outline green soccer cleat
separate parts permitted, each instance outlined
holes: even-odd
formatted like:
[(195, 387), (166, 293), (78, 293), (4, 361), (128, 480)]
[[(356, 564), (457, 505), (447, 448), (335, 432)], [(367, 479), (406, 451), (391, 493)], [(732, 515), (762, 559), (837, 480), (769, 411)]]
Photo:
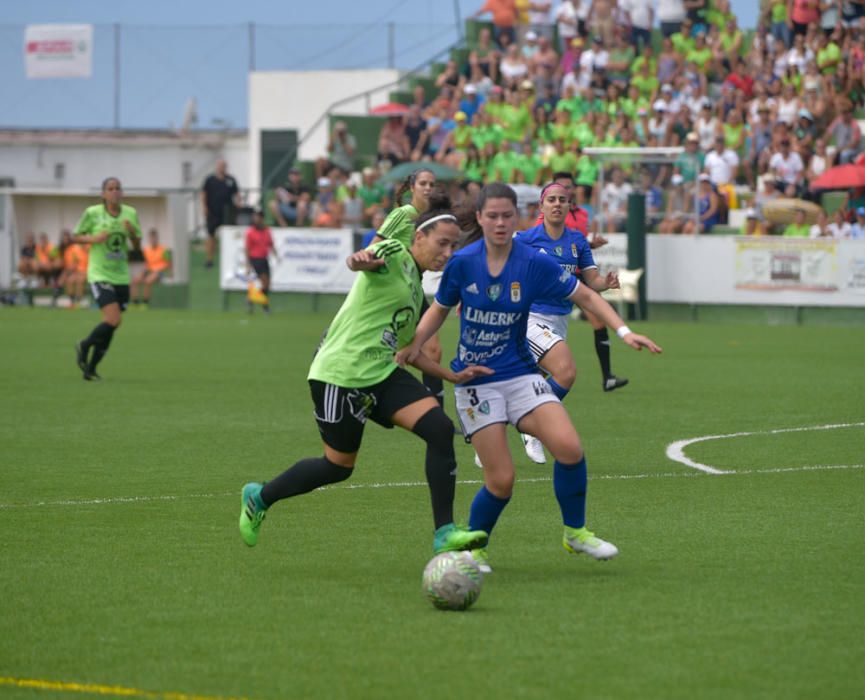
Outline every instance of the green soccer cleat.
[(492, 573), (492, 569), (489, 560), (488, 554), (486, 548), (482, 547), (470, 551), (470, 553), (481, 572), (486, 575)]
[(433, 548), (436, 555), (448, 551), (458, 551), (475, 549), (486, 545), (488, 537), (487, 533), (480, 531), (471, 531), (466, 528), (459, 527), (451, 523), (436, 529)]
[(564, 527), (563, 546), (569, 553), (585, 553), (597, 560), (608, 560), (617, 556), (618, 550), (616, 546), (597, 537), (585, 527), (579, 528)]
[(242, 506), (239, 521), (239, 528), (241, 536), (245, 543), (251, 547), (256, 545), (260, 527), (266, 515), (266, 508), (261, 500), (260, 493), (262, 488), (262, 484), (255, 482), (245, 484), (242, 490)]

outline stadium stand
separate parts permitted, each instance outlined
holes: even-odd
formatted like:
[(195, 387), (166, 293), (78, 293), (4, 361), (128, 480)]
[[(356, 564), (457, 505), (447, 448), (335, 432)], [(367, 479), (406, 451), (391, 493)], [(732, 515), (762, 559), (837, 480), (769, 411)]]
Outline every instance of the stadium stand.
[[(613, 28), (581, 22), (576, 37), (563, 47), (557, 27), (517, 26), (517, 59), (525, 68), (522, 78), (509, 81), (500, 70), (511, 36), (498, 31), (493, 41), (493, 24), (469, 19), (465, 26), (466, 45), (451, 50), (450, 63), (432, 63), (429, 75), (415, 76), (388, 96), (395, 105), (418, 105), (424, 137), (411, 159), (439, 161), (463, 170), (466, 180), (484, 181), (500, 178), (516, 183), (539, 184), (561, 169), (573, 171), (585, 186), (586, 204), (599, 207), (598, 177), (609, 183), (613, 161), (598, 172), (580, 150), (589, 147), (681, 147), (694, 135), (700, 143), (696, 155), (700, 168), (653, 167), (650, 182), (664, 193), (663, 211), (673, 174), (683, 174), (687, 201), (699, 202), (693, 194), (700, 171), (709, 173), (722, 202), (720, 222), (706, 233), (741, 233), (745, 209), (755, 208), (762, 224), (757, 230), (780, 234), (792, 212), (763, 211), (757, 195), (771, 179), (795, 209), (797, 201), (819, 203), (829, 215), (840, 207), (850, 219), (864, 192), (839, 188), (812, 192), (809, 180), (833, 166), (862, 159), (865, 112), (865, 17), (848, 17), (835, 27), (822, 23), (820, 15), (801, 22), (783, 16), (781, 3), (763, 3), (756, 31), (742, 31), (726, 0), (711, 0), (683, 20), (652, 31), (651, 45), (638, 54), (633, 48), (641, 32), (626, 7), (639, 12), (639, 4), (622, 2), (613, 8)], [(354, 179), (366, 167), (382, 176), (393, 163), (377, 154), (381, 117), (331, 114), (328, 127), (344, 121), (356, 144)], [(717, 136), (723, 137), (732, 180), (721, 186), (702, 163)], [(639, 189), (642, 169), (624, 166), (629, 183)], [(314, 190), (313, 163), (299, 163), (307, 185)], [(818, 140), (825, 144), (825, 155), (814, 159)], [(336, 197), (345, 197), (346, 187), (339, 186)], [(527, 21), (517, 12), (518, 23)]]

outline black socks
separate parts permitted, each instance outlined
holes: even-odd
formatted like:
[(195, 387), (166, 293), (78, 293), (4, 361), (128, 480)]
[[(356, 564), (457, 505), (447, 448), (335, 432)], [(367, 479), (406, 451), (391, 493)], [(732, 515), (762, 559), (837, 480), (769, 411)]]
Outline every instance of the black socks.
[(93, 347), (93, 351), (88, 362), (88, 366), (91, 371), (95, 369), (108, 350), (116, 328), (106, 322), (102, 322), (94, 328), (90, 335), (82, 341), (81, 346), (86, 357), (89, 348)]
[(453, 522), (453, 503), (455, 495), (456, 472), (457, 468), (453, 445), (454, 425), (442, 410), (431, 409), (418, 420), (412, 431), (427, 443), (425, 470), (431, 498), (435, 529)]
[(342, 481), (349, 478), (354, 469), (345, 467), (330, 462), (325, 456), (314, 458), (309, 458), (301, 460), (280, 475), (264, 485), (261, 492), (261, 498), (265, 505), (269, 506), (279, 500), (306, 493), (322, 486)]
[(596, 353), (598, 357), (604, 379), (611, 377), (610, 346), (608, 331), (606, 327), (594, 330), (594, 337)]

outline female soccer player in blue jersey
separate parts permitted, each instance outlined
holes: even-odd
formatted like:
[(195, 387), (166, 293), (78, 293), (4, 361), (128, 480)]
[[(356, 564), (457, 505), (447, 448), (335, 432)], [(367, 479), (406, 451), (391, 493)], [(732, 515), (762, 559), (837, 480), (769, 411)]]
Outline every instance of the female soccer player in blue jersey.
[[(525, 336), (531, 304), (544, 299), (568, 300), (599, 315), (631, 348), (662, 352), (650, 338), (633, 333), (608, 303), (550, 257), (513, 238), (517, 220), (516, 193), (504, 184), (488, 184), (478, 197), (476, 220), (483, 237), (458, 251), (447, 264), (434, 303), (421, 320), (412, 343), (397, 354), (397, 362), (410, 362), (419, 355), (419, 348), (441, 326), (453, 306), (461, 303), (460, 332), (457, 354), (450, 366), (456, 371), (472, 363), (495, 369), (495, 375), (478, 377), (458, 385), (455, 390), (458, 414), (464, 430), (484, 465), (484, 483), (471, 504), (469, 528), (490, 533), (512, 495), (515, 473), (506, 438), (507, 423), (539, 438), (555, 459), (553, 484), (564, 522), (563, 545), (568, 552), (584, 552), (596, 559), (610, 559), (619, 552), (614, 545), (599, 538), (586, 528), (587, 466), (579, 436), (552, 387), (539, 372)], [(476, 551), (476, 558), (486, 571), (490, 571), (485, 549)]]
[[(436, 552), (469, 548), (486, 542), (485, 532), (469, 532), (453, 525), (453, 505), (456, 477), (456, 463), (453, 444), (454, 426), (431, 393), (417, 379), (394, 362), (394, 353), (412, 339), (424, 296), (420, 277), (425, 270), (441, 270), (452, 254), (460, 232), (454, 216), (446, 211), (431, 211), (417, 219), (416, 232), (410, 250), (397, 240), (385, 240), (350, 256), (347, 261), (351, 270), (360, 272), (313, 360), (308, 376), (318, 427), (324, 445), (323, 456), (299, 460), (288, 470), (265, 484), (250, 482), (243, 487), (239, 529), (245, 544), (255, 546), (266, 510), (275, 503), (351, 477), (368, 419), (387, 427), (400, 426), (426, 441), (426, 474), (431, 496), (435, 529), (434, 548)], [(456, 372), (449, 371), (419, 352), (414, 363), (422, 371), (456, 383), (493, 373), (487, 367), (467, 366)]]
[[(619, 287), (618, 277), (614, 272), (601, 276), (595, 263), (589, 242), (580, 231), (566, 227), (565, 222), (569, 208), (570, 194), (565, 186), (554, 181), (542, 190), (540, 198), (542, 221), (534, 227), (516, 234), (516, 239), (531, 246), (559, 263), (561, 269), (580, 276), (582, 282), (598, 292)], [(539, 301), (532, 305), (529, 316), (527, 336), (530, 350), (541, 369), (549, 375), (547, 380), (557, 397), (563, 400), (571, 388), (577, 375), (573, 356), (567, 344), (568, 320), (574, 304), (567, 300), (551, 299)], [(546, 462), (543, 446), (537, 438), (524, 434), (522, 436), (527, 456), (540, 465)]]

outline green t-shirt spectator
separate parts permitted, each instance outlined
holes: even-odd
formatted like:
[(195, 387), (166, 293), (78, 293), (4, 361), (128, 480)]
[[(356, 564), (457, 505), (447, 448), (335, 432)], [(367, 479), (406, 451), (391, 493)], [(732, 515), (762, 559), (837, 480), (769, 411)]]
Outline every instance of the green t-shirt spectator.
[(808, 238), (810, 233), (810, 225), (806, 224), (798, 225), (794, 223), (790, 223), (785, 229), (783, 233), (783, 237), (801, 237)]
[(576, 139), (576, 125), (572, 123), (564, 124), (557, 123), (552, 125), (552, 133), (554, 142), (560, 139), (567, 145), (572, 144)]
[(504, 138), (509, 141), (518, 142), (523, 140), (531, 120), (531, 116), (525, 105), (520, 105), (516, 107), (512, 105), (505, 105), (501, 116), (503, 124)]
[(771, 22), (775, 24), (785, 22), (787, 18), (787, 4), (785, 0), (781, 0), (780, 2), (776, 2), (772, 4), (770, 13), (771, 15)]
[(652, 75), (647, 76), (637, 75), (631, 78), (631, 85), (636, 86), (643, 98), (648, 98), (657, 91), (659, 84), (658, 79)]
[(358, 194), (364, 204), (365, 208), (384, 202), (387, 193), (385, 187), (378, 182), (375, 182), (369, 187), (363, 184), (358, 188)]
[(670, 37), (675, 51), (684, 56), (695, 48), (695, 42), (693, 37), (685, 37), (681, 32), (677, 32)]
[(693, 62), (699, 69), (704, 70), (706, 65), (712, 58), (712, 50), (705, 45), (703, 49), (699, 49), (694, 48), (687, 52), (685, 57), (687, 62)]
[(704, 17), (707, 22), (716, 26), (722, 31), (730, 19), (735, 19), (735, 15), (732, 13), (725, 13), (715, 8), (710, 8), (705, 11)]
[(576, 170), (576, 184), (594, 186), (597, 181), (600, 170), (600, 162), (595, 158), (584, 153), (577, 161)]
[(488, 143), (493, 143), (497, 148), (501, 143), (504, 137), (504, 131), (500, 125), (496, 124), (485, 125), (473, 127), (472, 138), (472, 142), (476, 145), (478, 149), (482, 151)]
[(703, 153), (697, 152), (692, 156), (686, 152), (682, 152), (676, 157), (675, 165), (685, 182), (692, 182), (696, 181), (698, 175), (702, 170), (705, 157)]
[(513, 172), (518, 168), (519, 162), (519, 155), (511, 151), (500, 151), (492, 160), (488, 169), (488, 173), (496, 179), (502, 182), (509, 183), (514, 182)]
[(592, 143), (594, 140), (594, 135), (590, 126), (585, 122), (579, 122), (574, 129), (574, 135), (576, 140), (582, 147)]
[[(838, 64), (835, 62), (841, 59), (841, 51), (836, 43), (831, 41), (826, 46), (818, 51), (816, 57), (816, 63), (819, 71), (825, 75), (833, 75), (836, 73)], [(826, 66), (827, 63), (831, 63), (831, 65)]]
[[(719, 38), (720, 45), (725, 52), (729, 53), (729, 52), (734, 44), (742, 35), (741, 29), (731, 34), (722, 28)], [(739, 54), (744, 56), (745, 50), (745, 45), (743, 40), (740, 45)]]
[(620, 71), (614, 71), (607, 68), (607, 79), (614, 81), (628, 82), (629, 73), (634, 73), (633, 64), (636, 53), (632, 45), (626, 46), (613, 48), (609, 53), (609, 62), (615, 64), (623, 64), (627, 67)]
[[(646, 62), (645, 56), (641, 55), (632, 62), (630, 68), (630, 72), (632, 76), (638, 75), (641, 71), (643, 66)], [(649, 59), (650, 66), (649, 75), (655, 75), (657, 72), (657, 60), (653, 57)]]
[(530, 184), (537, 184), (537, 179), (538, 175), (543, 168), (543, 165), (540, 157), (533, 153), (532, 155), (519, 154), (517, 158), (517, 169), (524, 174), (524, 182)]
[(554, 172), (565, 172), (572, 173), (576, 170), (577, 164), (577, 156), (571, 151), (567, 151), (564, 153), (555, 153), (550, 156), (549, 161), (550, 169)]
[(535, 145), (552, 143), (555, 139), (553, 131), (553, 125), (550, 123), (546, 123), (538, 128), (535, 133)]

